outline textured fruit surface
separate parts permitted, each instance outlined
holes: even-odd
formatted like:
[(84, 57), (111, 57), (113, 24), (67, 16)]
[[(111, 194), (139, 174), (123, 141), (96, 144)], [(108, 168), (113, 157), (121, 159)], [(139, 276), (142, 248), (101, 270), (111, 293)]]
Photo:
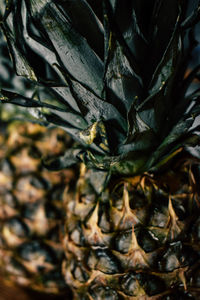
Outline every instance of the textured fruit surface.
[(180, 299), (195, 299), (200, 290), (199, 281), (200, 248), (199, 237), (200, 223), (199, 192), (195, 188), (200, 177), (200, 168), (196, 161), (182, 162), (174, 165), (171, 170), (160, 174), (145, 174), (141, 176), (130, 178), (115, 178), (111, 181), (109, 186), (102, 194), (98, 195), (93, 186), (90, 171), (85, 172), (84, 168), (75, 190), (66, 192), (65, 197), (65, 202), (67, 214), (66, 233), (64, 244), (67, 260), (63, 265), (63, 270), (66, 282), (74, 288), (75, 299), (174, 299), (175, 295)]
[[(198, 87), (193, 85), (193, 81), (199, 81), (199, 66), (190, 67), (190, 58), (198, 44), (195, 27), (199, 21), (200, 1), (194, 1), (194, 6), (189, 9), (190, 0), (122, 0), (104, 0), (100, 1), (84, 0), (12, 0), (7, 3), (0, 25), (7, 40), (17, 74), (28, 78), (36, 88), (36, 92), (30, 95), (25, 95), (19, 91), (1, 90), (1, 100), (3, 104), (15, 104), (33, 110), (38, 120), (63, 127), (80, 145), (70, 149), (62, 156), (46, 164), (53, 171), (81, 162), (87, 167), (81, 167), (80, 177), (76, 185), (66, 187), (64, 201), (66, 216), (65, 232), (63, 242), (66, 258), (62, 265), (62, 269), (66, 283), (74, 290), (74, 300), (157, 299), (195, 299), (199, 291), (198, 269), (199, 263), (199, 165), (200, 153), (199, 149), (200, 139), (199, 123), (200, 109), (199, 102), (200, 96)], [(49, 253), (48, 260), (44, 258), (48, 250), (41, 247), (37, 240), (20, 248), (20, 257), (26, 260), (40, 248), (43, 252), (37, 256), (43, 259), (48, 266), (53, 264)], [(30, 188), (29, 180), (27, 176), (24, 182), (16, 182), (16, 195), (20, 196), (22, 189), (28, 195)], [(41, 188), (38, 194), (34, 191), (29, 194), (30, 200), (34, 202), (35, 197), (39, 199), (45, 189)], [(26, 226), (14, 226), (22, 239), (26, 234)], [(44, 97), (38, 87), (44, 86), (54, 98)], [(18, 243), (18, 239), (11, 238), (11, 243)], [(31, 165), (34, 170), (37, 159)]]
[(70, 291), (64, 295), (66, 296), (54, 294), (48, 294), (40, 292), (38, 292), (28, 289), (26, 289), (20, 286), (13, 286), (15, 285), (9, 283), (5, 283), (5, 282), (1, 276), (0, 274), (0, 300), (14, 300), (12, 299), (19, 300), (36, 300), (34, 299), (41, 300), (65, 300), (67, 296), (69, 300), (71, 296)]
[(0, 244), (0, 265), (3, 270), (5, 280), (15, 282), (19, 284), (30, 288), (53, 293), (61, 292), (66, 286), (61, 274), (61, 264), (63, 257), (63, 252), (61, 242), (63, 222), (64, 216), (62, 202), (62, 191), (74, 177), (74, 171), (71, 169), (55, 172), (48, 172), (42, 165), (42, 157), (52, 158), (62, 153), (66, 147), (70, 147), (72, 140), (60, 129), (48, 129), (39, 125), (20, 122), (15, 122), (10, 124), (6, 132), (4, 132), (5, 136), (1, 135), (2, 140), (0, 170), (0, 223), (1, 227)]

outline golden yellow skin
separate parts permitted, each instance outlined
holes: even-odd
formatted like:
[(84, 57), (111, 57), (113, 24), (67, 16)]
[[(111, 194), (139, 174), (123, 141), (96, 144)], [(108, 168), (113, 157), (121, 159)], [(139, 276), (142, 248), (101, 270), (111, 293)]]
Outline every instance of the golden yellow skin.
[(6, 132), (6, 136), (1, 135), (1, 142), (0, 183), (0, 223), (1, 227), (0, 234), (0, 266), (4, 275), (4, 281), (15, 283), (19, 285), (48, 293), (58, 294), (68, 289), (61, 274), (61, 266), (63, 255), (63, 251), (61, 242), (64, 217), (62, 201), (62, 191), (76, 175), (72, 169), (55, 172), (50, 172), (43, 167), (41, 159), (46, 157), (52, 158), (63, 154), (66, 148), (71, 146), (72, 142), (68, 135), (60, 129), (53, 128), (49, 129), (36, 124), (21, 122), (14, 122), (9, 125)]
[(75, 299), (87, 300), (114, 299), (138, 300), (151, 299), (174, 299), (170, 297), (197, 297), (200, 287), (197, 279), (200, 275), (198, 266), (200, 262), (199, 254), (200, 246), (199, 228), (200, 223), (199, 214), (200, 210), (199, 203), (199, 193), (196, 189), (198, 184), (199, 168), (199, 162), (190, 158), (184, 157), (180, 154), (167, 170), (159, 174), (145, 174), (131, 178), (113, 178), (106, 190), (98, 194), (92, 185), (91, 180), (92, 173), (83, 167), (81, 168), (79, 181), (74, 189), (67, 189), (65, 193), (65, 204), (67, 217), (65, 226), (66, 234), (64, 241), (66, 260), (63, 264), (63, 271), (66, 281), (73, 289)]

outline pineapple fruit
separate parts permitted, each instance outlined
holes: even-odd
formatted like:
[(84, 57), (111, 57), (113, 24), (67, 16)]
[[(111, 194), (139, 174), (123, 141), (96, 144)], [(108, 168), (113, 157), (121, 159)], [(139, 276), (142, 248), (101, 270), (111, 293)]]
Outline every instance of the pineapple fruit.
[(195, 188), (198, 184), (200, 172), (199, 163), (190, 157), (185, 157), (181, 154), (170, 164), (170, 170), (156, 174), (147, 173), (133, 177), (122, 177), (114, 178), (103, 192), (99, 193), (94, 187), (91, 178), (92, 174), (83, 167), (81, 169), (81, 175), (75, 189), (65, 190), (64, 199), (67, 213), (66, 232), (64, 240), (64, 247), (66, 251), (66, 260), (63, 264), (63, 272), (67, 282), (74, 290), (75, 299), (155, 299), (197, 299), (200, 294), (199, 277), (200, 279), (199, 258), (200, 241), (199, 236), (200, 220), (199, 191)]
[(66, 151), (62, 157), (46, 162), (46, 166), (52, 171), (67, 167), (81, 161), (79, 178), (76, 184), (65, 187), (63, 202), (66, 212), (65, 234), (62, 243), (66, 258), (62, 264), (62, 271), (67, 284), (73, 289), (74, 299), (89, 300), (111, 299), (115, 300), (122, 299), (197, 299), (200, 293), (199, 278), (199, 169), (199, 118), (200, 114), (199, 97), (199, 88), (193, 85), (193, 80), (199, 80), (199, 65), (187, 75), (191, 53), (198, 43), (195, 37), (195, 27), (199, 20), (200, 5), (195, 2), (192, 12), (188, 10), (190, 0), (153, 0), (149, 1), (143, 0), (104, 0), (100, 1), (72, 0), (63, 1), (39, 0), (15, 0), (8, 3), (1, 25), (8, 42), (15, 66), (17, 74), (29, 78), (36, 86), (45, 85), (54, 96), (54, 100), (37, 97), (29, 97), (2, 89), (1, 94), (2, 103), (8, 103), (34, 108), (41, 120), (54, 124), (66, 130), (79, 144)]
[(74, 179), (74, 171), (71, 169), (50, 173), (42, 166), (41, 157), (54, 157), (62, 153), (66, 147), (70, 147), (72, 142), (70, 137), (66, 133), (60, 129), (52, 128), (46, 128), (37, 124), (33, 124), (21, 121), (10, 122), (1, 138), (0, 184), (0, 267), (3, 274), (5, 282), (17, 283), (19, 285), (46, 293), (60, 293), (65, 290), (67, 292), (67, 287), (63, 279), (61, 271), (61, 265), (63, 258), (63, 252), (61, 240), (64, 218), (62, 202), (62, 191), (70, 181)]
[[(53, 128), (47, 128), (24, 120), (29, 116), (24, 110), (14, 107), (9, 104), (1, 108), (0, 141), (0, 261), (0, 273), (4, 280), (4, 284), (9, 286), (17, 283), (19, 285), (46, 293), (56, 294), (68, 291), (62, 277), (61, 268), (63, 253), (61, 242), (62, 230), (64, 219), (62, 204), (61, 200), (62, 196), (62, 189), (73, 179), (74, 175), (72, 170), (50, 173), (46, 171), (41, 162), (42, 156), (51, 158), (63, 153), (67, 147), (71, 147), (72, 141), (70, 137), (62, 130)], [(34, 94), (34, 88), (33, 84), (23, 77), (16, 76), (9, 55), (5, 40), (0, 31), (0, 86), (3, 86), (11, 91), (17, 91), (26, 95)], [(21, 114), (23, 121), (16, 121), (14, 117)], [(1, 1), (0, 9), (3, 9)]]

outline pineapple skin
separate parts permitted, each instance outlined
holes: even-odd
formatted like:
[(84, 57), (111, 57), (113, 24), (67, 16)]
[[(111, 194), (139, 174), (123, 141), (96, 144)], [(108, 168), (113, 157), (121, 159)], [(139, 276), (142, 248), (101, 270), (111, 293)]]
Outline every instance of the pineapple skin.
[(61, 273), (61, 265), (63, 257), (63, 251), (61, 242), (64, 218), (62, 202), (62, 190), (73, 180), (75, 175), (72, 169), (55, 172), (49, 172), (42, 166), (41, 157), (53, 158), (62, 153), (66, 147), (70, 147), (72, 143), (71, 139), (65, 132), (60, 129), (52, 128), (46, 128), (37, 124), (21, 122), (11, 122), (5, 132), (1, 134), (0, 191), (0, 267), (6, 283), (16, 283), (27, 288), (54, 294), (68, 292), (68, 288), (65, 283)]
[[(188, 1), (147, 1), (151, 4), (146, 7), (146, 1), (131, 1), (132, 11), (120, 1), (103, 1), (104, 9), (100, 13), (95, 1), (68, 1), (65, 7), (65, 1), (38, 1), (16, 1), (19, 5), (18, 11), (9, 6), (13, 22), (10, 27), (5, 21), (5, 32), (11, 27), (15, 32), (11, 49), (15, 49), (18, 33), (29, 29), (24, 16), (24, 10), (42, 29), (41, 41), (48, 36), (44, 44), (37, 43), (37, 47), (44, 54), (44, 45), (60, 59), (52, 65), (52, 59), (45, 61), (44, 67), (51, 65), (59, 69), (67, 82), (64, 93), (61, 86), (57, 93), (63, 100), (70, 99), (81, 114), (74, 114), (81, 125), (79, 129), (71, 116), (66, 113), (64, 122), (62, 114), (55, 109), (49, 120), (67, 127), (72, 124), (69, 129), (88, 152), (74, 155), (90, 166), (108, 170), (112, 163), (112, 172), (124, 174), (141, 174), (175, 152), (188, 142), (178, 143), (192, 127), (191, 117), (194, 118), (200, 112), (192, 109), (182, 118), (182, 112), (186, 111), (184, 94), (185, 82), (182, 82), (184, 70), (179, 71), (180, 64), (188, 57), (181, 45), (183, 41), (181, 28), (189, 26), (183, 12)], [(70, 190), (65, 199), (67, 215), (66, 234), (63, 243), (66, 253), (67, 261), (63, 263), (63, 271), (67, 283), (73, 287), (75, 299), (169, 299), (175, 295), (176, 298), (191, 298), (198, 290), (197, 269), (199, 257), (198, 248), (198, 239), (190, 233), (196, 230), (192, 225), (198, 221), (197, 215), (198, 207), (194, 199), (197, 194), (193, 186), (193, 171), (180, 167), (174, 171), (166, 172), (161, 182), (159, 176), (147, 174), (131, 178), (113, 177), (107, 189), (102, 193), (94, 189), (94, 172), (82, 170), (76, 193)], [(30, 80), (36, 80), (38, 61), (30, 63), (25, 67)], [(188, 174), (175, 187), (170, 184), (181, 174)], [(3, 101), (10, 97), (19, 102), (18, 95), (10, 95), (4, 91)], [(28, 54), (24, 49), (18, 49), (18, 54), (29, 61)], [(21, 30), (15, 31), (17, 15), (23, 20), (19, 26)], [(24, 39), (25, 48), (32, 46), (28, 38)], [(49, 40), (53, 43), (55, 52), (48, 48)], [(48, 74), (40, 74), (43, 80), (49, 79)], [(196, 146), (195, 137), (188, 144)], [(184, 185), (188, 187), (183, 193), (180, 186)], [(95, 26), (95, 34), (87, 34)], [(96, 150), (90, 152), (92, 142)], [(95, 156), (97, 150), (103, 156)], [(127, 143), (124, 148), (124, 141), (128, 136)], [(151, 40), (150, 32), (155, 36)], [(36, 68), (36, 76), (32, 75)], [(162, 142), (167, 142), (163, 148)], [(100, 21), (104, 30), (103, 35)]]
[(65, 229), (66, 233), (64, 243), (66, 259), (63, 263), (63, 272), (67, 284), (72, 287), (75, 299), (88, 300), (113, 299), (111, 300), (125, 299), (129, 300), (158, 299), (198, 299), (200, 289), (199, 282), (200, 274), (199, 270), (200, 256), (199, 228), (200, 222), (199, 192), (197, 188), (200, 174), (199, 162), (192, 159), (180, 157), (166, 170), (159, 174), (144, 174), (136, 177), (112, 178), (107, 189), (98, 194), (93, 184), (95, 175), (82, 166), (78, 183), (74, 189), (65, 189), (64, 200), (67, 215)]

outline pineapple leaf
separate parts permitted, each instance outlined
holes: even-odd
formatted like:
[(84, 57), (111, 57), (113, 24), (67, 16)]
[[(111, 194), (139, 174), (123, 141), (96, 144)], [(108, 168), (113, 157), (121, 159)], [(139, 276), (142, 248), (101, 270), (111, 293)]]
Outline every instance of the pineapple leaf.
[(113, 119), (117, 120), (125, 131), (126, 127), (125, 121), (119, 112), (112, 104), (108, 103), (87, 88), (85, 87), (77, 81), (72, 78), (69, 74), (65, 73), (62, 71), (64, 76), (65, 76), (67, 83), (69, 86), (71, 93), (73, 96), (81, 112), (85, 119), (88, 123), (90, 125), (93, 123), (102, 119), (107, 120)]
[(87, 41), (91, 48), (95, 50), (95, 51), (102, 60), (103, 57), (103, 53), (104, 33), (104, 29), (102, 24), (95, 14), (92, 9), (85, 0), (76, 0), (78, 1), (70, 0), (66, 1), (60, 0), (57, 3), (58, 7), (64, 14), (68, 19), (72, 20), (73, 23), (78, 32), (84, 37), (85, 37)]
[[(199, 77), (199, 66), (185, 76), (192, 50), (198, 43), (195, 36), (195, 26), (199, 17), (199, 6), (189, 17), (187, 11), (188, 1), (162, 0), (149, 1), (143, 0), (125, 1), (115, 0), (105, 0), (96, 2), (83, 0), (36, 0), (12, 0), (9, 4), (3, 17), (1, 26), (5, 34), (17, 73), (24, 76), (35, 82), (38, 91), (42, 85), (55, 97), (44, 99), (39, 92), (38, 99), (13, 94), (2, 90), (3, 103), (12, 103), (39, 110), (45, 120), (63, 128), (82, 144), (82, 151), (75, 154), (71, 152), (69, 160), (82, 160), (87, 166), (123, 174), (137, 174), (157, 167), (167, 161), (180, 149), (196, 146), (199, 142), (198, 118), (200, 114), (199, 103), (199, 88), (190, 91), (194, 79)], [(68, 155), (66, 154), (55, 166), (65, 165)]]
[(77, 148), (71, 149), (65, 152), (65, 155), (56, 159), (47, 160), (43, 159), (42, 164), (43, 162), (44, 168), (45, 166), (48, 170), (55, 171), (59, 170), (64, 169), (73, 165), (80, 161), (79, 160), (78, 154), (83, 150)]
[(16, 74), (19, 75), (26, 77), (31, 80), (36, 81), (37, 79), (35, 73), (30, 65), (27, 60), (25, 56), (23, 55), (22, 54), (16, 42), (16, 39), (10, 31), (4, 25), (3, 30), (8, 41), (9, 47), (10, 50), (14, 61), (15, 71), (16, 69)]
[(43, 107), (53, 109), (57, 111), (61, 111), (66, 112), (62, 108), (46, 103), (35, 100), (34, 99), (23, 96), (16, 93), (15, 93), (1, 89), (1, 100), (5, 103), (10, 103), (26, 107)]
[(189, 16), (183, 21), (181, 25), (184, 30), (195, 25), (199, 22), (200, 16), (200, 0), (198, 6), (193, 12), (192, 12), (190, 16)]
[(42, 23), (45, 29), (48, 36), (52, 43), (58, 57), (58, 58), (71, 75), (79, 81), (86, 84), (88, 87), (100, 96), (102, 92), (103, 87), (100, 83), (103, 76), (103, 66), (101, 61), (98, 57), (89, 46), (85, 39), (73, 28), (68, 20), (61, 13), (58, 9), (55, 4), (51, 3), (46, 7), (44, 14), (40, 17), (42, 17)]

